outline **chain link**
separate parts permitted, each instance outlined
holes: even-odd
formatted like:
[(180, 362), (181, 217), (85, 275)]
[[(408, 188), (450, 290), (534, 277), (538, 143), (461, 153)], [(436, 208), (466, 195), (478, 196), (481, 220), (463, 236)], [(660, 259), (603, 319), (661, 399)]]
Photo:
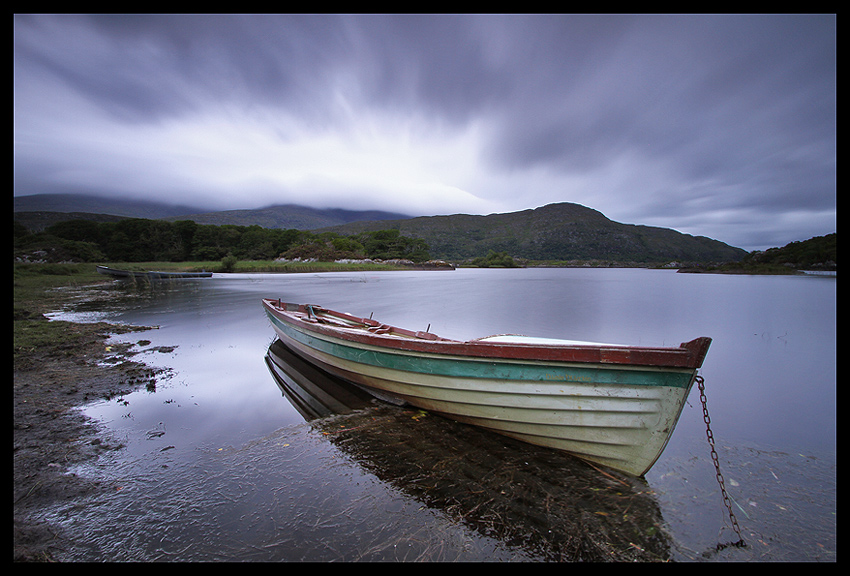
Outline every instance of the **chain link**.
[(710, 425), (710, 418), (707, 406), (707, 399), (705, 393), (705, 388), (703, 376), (696, 375), (695, 379), (698, 385), (706, 429), (706, 435), (711, 451), (711, 456), (716, 472), (716, 478), (719, 484), (724, 503), (728, 510), (733, 529), (739, 538), (738, 542), (723, 544), (718, 543), (717, 550), (720, 550), (728, 546), (743, 547), (747, 547), (742, 537), (739, 525), (732, 509), (731, 501), (726, 490), (724, 479), (720, 470), (719, 459), (716, 451), (714, 437)]

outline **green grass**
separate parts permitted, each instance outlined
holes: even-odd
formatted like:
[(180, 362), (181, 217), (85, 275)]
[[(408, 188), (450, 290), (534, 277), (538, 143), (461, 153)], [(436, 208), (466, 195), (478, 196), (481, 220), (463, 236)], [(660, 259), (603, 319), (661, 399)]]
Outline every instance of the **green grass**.
[(93, 264), (43, 264), (15, 263), (13, 285), (14, 309), (13, 346), (14, 352), (13, 360), (15, 368), (27, 366), (29, 356), (36, 351), (50, 350), (52, 354), (71, 355), (77, 354), (77, 347), (90, 340), (90, 333), (103, 331), (105, 327), (98, 325), (83, 326), (64, 321), (48, 321), (44, 314), (61, 309), (67, 298), (67, 292), (61, 288), (76, 288), (111, 281), (106, 277), (97, 273)]
[[(97, 272), (95, 263), (68, 264), (60, 263), (18, 263), (14, 264), (14, 300), (15, 318), (29, 318), (60, 307), (65, 296), (56, 288), (72, 288), (99, 283), (112, 282), (111, 278)], [(238, 273), (307, 273), (345, 271), (385, 271), (406, 269), (405, 267), (377, 264), (346, 264), (330, 262), (292, 262), (286, 263), (270, 260), (266, 261), (237, 261), (232, 271)], [(218, 261), (198, 261), (194, 262), (136, 262), (132, 263), (106, 262), (101, 264), (114, 268), (144, 271), (151, 270), (175, 272), (180, 271), (194, 272), (204, 270), (221, 274), (222, 263)]]
[[(117, 269), (139, 271), (149, 271), (153, 270), (171, 272), (191, 272), (210, 271), (214, 272), (220, 269), (222, 265), (220, 261), (195, 261), (190, 262), (134, 262), (130, 263), (122, 262), (101, 262), (97, 264)], [(96, 264), (87, 264), (94, 269)]]
[[(232, 270), (225, 271), (222, 261), (163, 262), (99, 263), (108, 267), (125, 270), (142, 271), (187, 272), (197, 272), (206, 271), (220, 274), (229, 272), (240, 273), (288, 273), (352, 271), (402, 270), (407, 268), (403, 266), (395, 266), (375, 263), (349, 264), (330, 262), (281, 262), (273, 260), (241, 260), (236, 262)], [(95, 264), (80, 265), (89, 266), (94, 272)]]
[[(396, 266), (372, 263), (357, 264), (353, 263), (319, 262), (281, 262), (271, 260), (267, 261), (238, 261), (232, 272), (241, 273), (306, 273), (345, 271), (383, 271), (410, 269), (403, 266)], [(207, 268), (215, 273), (215, 269), (209, 268)]]
[(52, 308), (64, 297), (55, 292), (55, 288), (70, 287), (77, 287), (107, 280), (104, 276), (96, 272), (94, 265), (90, 264), (44, 264), (14, 263), (13, 290), (16, 320), (20, 315), (40, 314)]
[[(14, 307), (14, 345), (15, 363), (21, 357), (35, 350), (52, 346), (73, 349), (76, 333), (80, 330), (71, 323), (63, 321), (48, 321), (43, 314), (62, 309), (67, 299), (67, 288), (79, 288), (92, 285), (111, 283), (113, 279), (97, 272), (95, 263), (72, 264), (56, 263), (25, 263), (15, 262), (14, 266), (13, 285)], [(232, 272), (243, 273), (314, 273), (319, 272), (397, 270), (405, 268), (378, 264), (339, 264), (331, 262), (316, 262), (284, 263), (272, 261), (237, 261)], [(222, 266), (222, 262), (208, 261), (204, 262), (181, 262), (101, 263), (110, 267), (143, 271), (151, 270), (166, 271), (211, 271), (218, 274)]]

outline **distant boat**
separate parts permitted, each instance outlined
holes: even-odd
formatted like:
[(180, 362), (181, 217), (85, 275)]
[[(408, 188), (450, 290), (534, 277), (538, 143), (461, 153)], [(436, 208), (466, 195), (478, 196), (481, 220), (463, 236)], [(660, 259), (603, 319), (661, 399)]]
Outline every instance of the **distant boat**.
[(700, 337), (675, 347), (641, 347), (507, 335), (493, 336), (467, 341), (446, 339), (425, 331), (411, 331), (313, 305), (299, 305), (266, 298), (262, 305), (276, 333), (286, 346), (331, 374), (360, 385), (380, 398), (390, 398), (534, 444), (564, 450), (581, 458), (639, 477), (652, 467), (669, 441), (712, 339)]
[(205, 278), (213, 276), (211, 272), (174, 272), (152, 271), (136, 271), (116, 269), (98, 265), (96, 270), (100, 273), (118, 278), (130, 278), (163, 279), (192, 278)]

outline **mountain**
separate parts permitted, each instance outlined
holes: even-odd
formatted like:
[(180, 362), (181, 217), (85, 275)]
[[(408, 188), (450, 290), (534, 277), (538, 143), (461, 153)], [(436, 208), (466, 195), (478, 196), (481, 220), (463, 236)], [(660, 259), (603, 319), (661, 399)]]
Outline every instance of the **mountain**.
[(709, 238), (684, 234), (672, 229), (619, 223), (590, 208), (572, 203), (557, 203), (531, 210), (483, 216), (462, 214), (411, 218), (401, 214), (378, 211), (356, 211), (336, 209), (317, 209), (296, 205), (281, 205), (252, 210), (233, 210), (214, 212), (188, 207), (177, 207), (154, 203), (110, 200), (96, 197), (63, 195), (35, 195), (15, 198), (15, 219), (32, 231), (37, 231), (54, 222), (74, 218), (108, 221), (120, 216), (170, 220), (192, 220), (200, 224), (258, 225), (267, 228), (331, 231), (344, 235), (386, 229), (398, 229), (402, 235), (425, 240), (434, 259), (457, 260), (486, 256), (490, 251), (505, 252), (516, 258), (547, 261), (595, 260), (615, 262), (655, 263), (678, 262), (737, 262), (747, 255), (746, 251)]
[(14, 197), (15, 218), (29, 230), (38, 231), (59, 221), (71, 219), (86, 219), (98, 221), (113, 221), (118, 217), (157, 219), (172, 221), (181, 220), (192, 220), (199, 224), (223, 225), (228, 224), (247, 226), (256, 225), (266, 228), (274, 228), (308, 230), (349, 223), (359, 220), (379, 221), (389, 219), (404, 219), (409, 217), (400, 213), (377, 211), (358, 211), (339, 209), (316, 209), (293, 204), (272, 206), (250, 210), (209, 211), (199, 207), (177, 206), (154, 202), (112, 199), (94, 196), (63, 194), (40, 194)]
[(316, 209), (300, 205), (288, 204), (249, 210), (233, 210), (184, 215), (165, 219), (170, 221), (181, 220), (192, 220), (199, 224), (223, 225), (228, 224), (247, 226), (258, 225), (264, 228), (273, 228), (308, 230), (346, 224), (358, 221), (402, 220), (410, 217), (403, 214), (379, 211), (358, 211), (339, 209)]
[(33, 195), (14, 197), (14, 212), (46, 212), (102, 214), (115, 216), (152, 219), (159, 219), (196, 213), (204, 210), (198, 207), (178, 206), (156, 202), (141, 200), (113, 199), (91, 195), (67, 194), (37, 194)]
[(420, 217), (401, 220), (377, 222), (358, 222), (322, 229), (345, 235), (390, 228), (398, 229), (402, 235), (425, 240), (433, 257), (449, 260), (459, 260), (487, 255), (489, 251), (506, 252), (511, 256), (533, 260), (598, 260), (620, 262), (656, 262), (685, 261), (689, 262), (738, 261), (746, 255), (746, 251), (706, 237), (687, 235), (671, 229), (614, 222), (596, 210), (572, 203), (558, 203), (531, 210), (483, 216), (463, 215)]

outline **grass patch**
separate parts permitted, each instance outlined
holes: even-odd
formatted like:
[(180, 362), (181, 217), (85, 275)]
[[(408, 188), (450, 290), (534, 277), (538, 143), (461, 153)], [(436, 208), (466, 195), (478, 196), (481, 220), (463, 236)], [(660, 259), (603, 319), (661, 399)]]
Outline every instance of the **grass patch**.
[(96, 271), (93, 264), (50, 264), (14, 263), (13, 289), (15, 320), (37, 316), (60, 307), (65, 297), (56, 288), (73, 288), (110, 281)]
[[(410, 269), (409, 267), (388, 264), (370, 263), (305, 262), (283, 262), (275, 260), (248, 260), (226, 261), (220, 261), (160, 262), (106, 263), (101, 264), (114, 269), (137, 271), (189, 272), (238, 273), (314, 273), (318, 272), (399, 270)], [(72, 266), (89, 266), (94, 274), (103, 278), (107, 278), (95, 272), (95, 264), (69, 265)]]
[(347, 263), (325, 262), (282, 262), (270, 260), (266, 261), (237, 261), (232, 271), (238, 273), (306, 273), (329, 272), (360, 271), (389, 271), (410, 269), (410, 267), (373, 263)]
[(64, 308), (68, 297), (67, 290), (111, 282), (109, 278), (97, 273), (93, 264), (49, 264), (15, 263), (13, 288), (14, 306), (14, 325), (13, 334), (14, 364), (16, 368), (31, 367), (30, 356), (36, 352), (46, 352), (53, 356), (73, 357), (80, 354), (80, 349), (90, 343), (93, 337), (98, 338), (132, 328), (115, 326), (106, 323), (80, 324), (64, 321), (49, 321), (44, 314)]

